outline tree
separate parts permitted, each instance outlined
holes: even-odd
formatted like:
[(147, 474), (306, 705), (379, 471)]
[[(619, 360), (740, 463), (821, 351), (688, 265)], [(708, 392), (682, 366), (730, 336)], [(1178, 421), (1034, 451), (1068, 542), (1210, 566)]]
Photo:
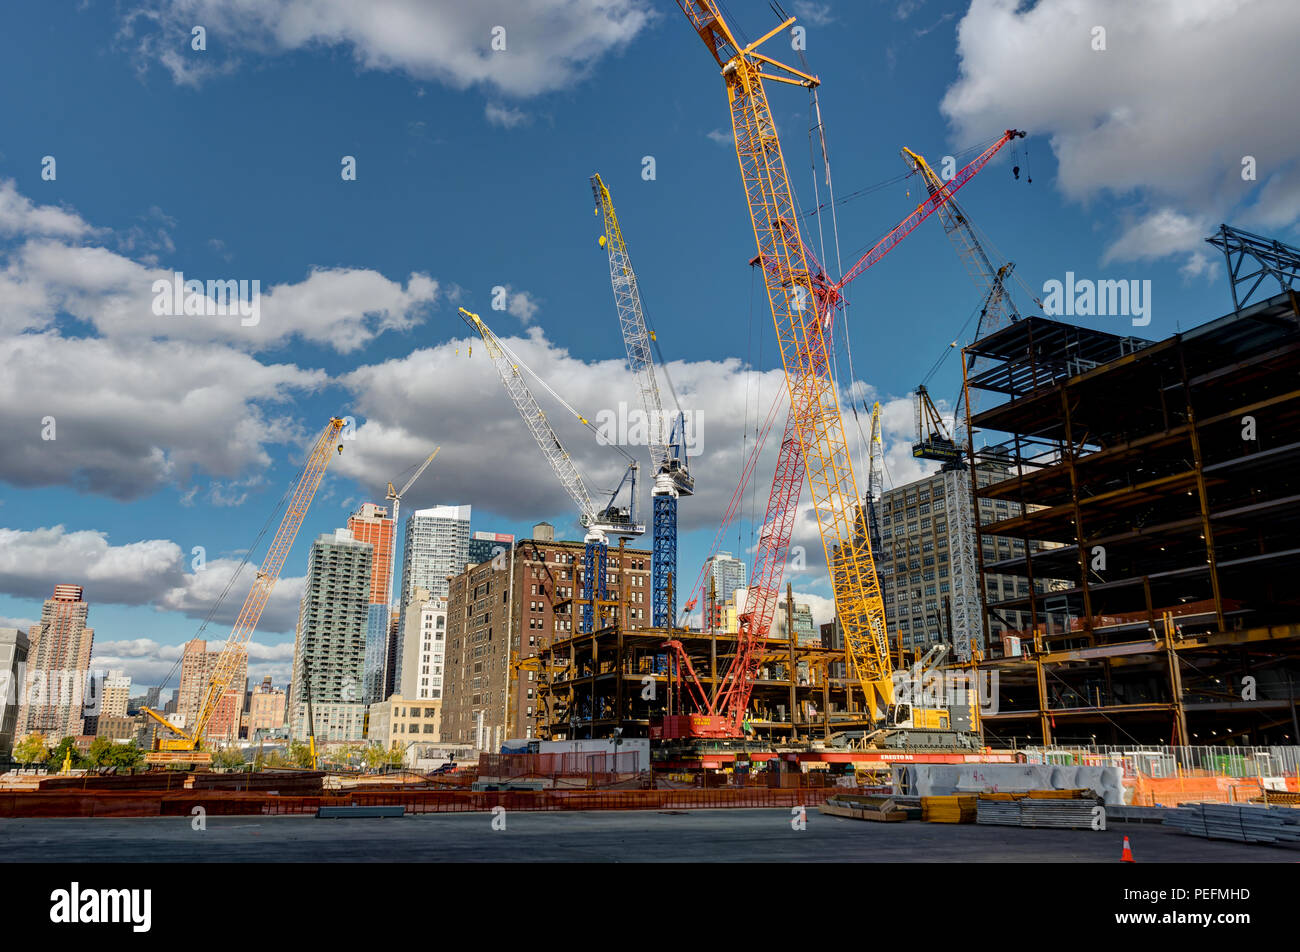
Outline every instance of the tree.
[(122, 770), (133, 770), (144, 761), (145, 755), (136, 742), (133, 740), (124, 744), (114, 744), (109, 753), (109, 765)]
[(371, 743), (364, 748), (363, 753), (363, 761), (366, 767), (371, 768), (378, 768), (384, 765), (387, 761), (387, 753), (381, 745), (377, 743)]
[(246, 761), (243, 751), (236, 746), (222, 748), (213, 752), (211, 760), (212, 767), (225, 768), (236, 768), (244, 765)]
[(65, 759), (69, 751), (71, 752), (71, 769), (84, 769), (91, 764), (90, 760), (75, 748), (75, 740), (71, 737), (65, 737), (59, 743), (49, 754), (46, 760), (47, 769), (54, 771), (61, 770)]
[(387, 762), (391, 765), (400, 767), (405, 765), (406, 749), (399, 743), (394, 743), (394, 745), (387, 753)]
[(103, 736), (99, 736), (91, 743), (87, 756), (87, 758), (92, 766), (109, 766), (111, 752), (114, 745), (110, 738)]
[(41, 733), (32, 733), (23, 738), (14, 748), (13, 753), (14, 759), (25, 765), (46, 761), (50, 754), (45, 735)]
[(307, 744), (295, 741), (290, 746), (288, 752), (288, 759), (295, 766), (302, 768), (312, 768), (311, 755), (310, 749)]

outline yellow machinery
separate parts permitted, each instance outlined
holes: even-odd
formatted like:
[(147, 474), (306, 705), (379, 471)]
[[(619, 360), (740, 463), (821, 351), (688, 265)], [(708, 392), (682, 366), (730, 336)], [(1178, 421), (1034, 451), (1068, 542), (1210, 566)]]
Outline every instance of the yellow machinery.
[[(174, 725), (161, 714), (146, 707), (141, 709), (175, 736), (169, 737), (157, 735), (153, 750), (145, 756), (148, 763), (209, 763), (212, 754), (203, 747), (205, 729), (233, 679), (273, 588), (280, 575), (286, 558), (336, 447), (336, 440), (344, 425), (343, 419), (332, 418), (317, 440), (292, 490), (286, 511), (217, 662), (200, 702), (194, 722), (183, 728)], [(336, 449), (342, 451), (341, 442)]]
[(766, 80), (813, 88), (819, 80), (756, 51), (758, 47), (793, 24), (793, 17), (747, 46), (741, 47), (713, 0), (677, 0), (719, 66), (726, 85), (739, 164), (786, 375), (797, 434), (831, 578), (835, 604), (853, 676), (859, 681), (872, 718), (893, 699), (892, 665), (886, 633), (885, 610), (868, 539), (854, 544), (859, 498), (835, 383), (832, 377), (829, 336), (819, 317), (813, 280), (798, 229), (798, 218), (775, 125), (763, 86)]
[[(542, 658), (536, 655), (524, 658), (520, 658), (517, 651), (512, 651), (509, 663), (509, 670), (507, 682), (507, 706), (505, 727), (507, 731), (511, 730), (515, 717), (515, 698), (521, 671), (528, 671), (541, 675), (545, 670)], [(537, 682), (540, 688), (541, 681)]]

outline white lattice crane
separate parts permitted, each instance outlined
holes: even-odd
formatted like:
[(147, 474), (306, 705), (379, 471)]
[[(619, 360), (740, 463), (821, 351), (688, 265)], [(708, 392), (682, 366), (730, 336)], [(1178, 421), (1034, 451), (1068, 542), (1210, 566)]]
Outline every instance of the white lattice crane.
[[(530, 374), (585, 425), (591, 424), (541, 380), (495, 334), (477, 314), (460, 307), (463, 318), (480, 336), (507, 392), (556, 476), (576, 506), (585, 535), (582, 631), (591, 631), (595, 622), (595, 604), (608, 600), (607, 574), (609, 536), (637, 537), (645, 533), (645, 526), (636, 522), (636, 483), (638, 463), (620, 448), (616, 447), (630, 461), (627, 470), (604, 508), (597, 508), (580, 473), (524, 379), (520, 368), (528, 369)], [(630, 484), (629, 505), (619, 506), (616, 501), (624, 486)]]
[(677, 554), (677, 501), (679, 497), (694, 495), (694, 479), (689, 471), (684, 438), (684, 416), (679, 409), (670, 419), (665, 413), (658, 384), (652, 351), (654, 336), (646, 325), (637, 282), (610, 193), (598, 173), (589, 178), (597, 205), (596, 212), (603, 218), (604, 232), (600, 242), (608, 254), (612, 287), (629, 365), (637, 382), (647, 420), (647, 442), (651, 458), (653, 519), (652, 598), (652, 622), (655, 627), (668, 627), (675, 618)]

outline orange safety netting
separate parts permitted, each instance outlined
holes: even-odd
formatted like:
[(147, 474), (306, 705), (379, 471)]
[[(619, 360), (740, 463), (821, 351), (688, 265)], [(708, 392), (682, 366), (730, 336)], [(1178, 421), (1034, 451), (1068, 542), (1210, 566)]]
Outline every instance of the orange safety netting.
[[(1137, 806), (1175, 806), (1184, 802), (1247, 803), (1262, 795), (1265, 790), (1260, 778), (1237, 778), (1211, 775), (1199, 772), (1193, 775), (1176, 777), (1148, 777), (1140, 774), (1133, 778), (1125, 778), (1125, 784), (1133, 789), (1131, 804)], [(1285, 783), (1287, 792), (1300, 792), (1300, 784), (1295, 777), (1278, 778)]]

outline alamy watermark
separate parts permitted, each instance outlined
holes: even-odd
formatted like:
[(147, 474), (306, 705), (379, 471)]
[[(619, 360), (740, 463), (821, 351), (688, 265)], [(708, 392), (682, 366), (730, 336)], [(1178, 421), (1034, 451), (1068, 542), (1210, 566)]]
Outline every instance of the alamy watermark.
[(1043, 286), (1043, 312), (1048, 317), (1070, 317), (1111, 316), (1130, 317), (1134, 327), (1150, 325), (1152, 297), (1151, 279), (1108, 280), (1076, 279), (1074, 272), (1067, 271), (1064, 282), (1054, 279), (1046, 281)]
[(152, 311), (157, 316), (222, 316), (239, 315), (241, 327), (256, 326), (260, 321), (260, 280), (210, 279), (205, 282), (196, 279), (186, 280), (182, 272), (174, 272), (171, 279), (159, 279), (153, 282), (152, 289), (153, 296)]
[[(665, 412), (648, 413), (642, 409), (629, 406), (622, 400), (615, 409), (603, 409), (596, 413), (594, 419), (598, 441), (604, 445), (635, 446), (649, 445), (652, 434), (667, 441), (677, 420), (676, 415)], [(697, 456), (702, 452), (703, 428), (703, 415), (697, 411), (682, 411), (681, 443), (685, 446), (687, 456)]]
[(919, 663), (908, 669), (895, 671), (893, 675), (894, 702), (920, 708), (959, 710), (974, 710), (977, 703), (981, 715), (992, 715), (998, 713), (998, 672), (994, 670), (975, 671), (952, 669), (922, 668)]

